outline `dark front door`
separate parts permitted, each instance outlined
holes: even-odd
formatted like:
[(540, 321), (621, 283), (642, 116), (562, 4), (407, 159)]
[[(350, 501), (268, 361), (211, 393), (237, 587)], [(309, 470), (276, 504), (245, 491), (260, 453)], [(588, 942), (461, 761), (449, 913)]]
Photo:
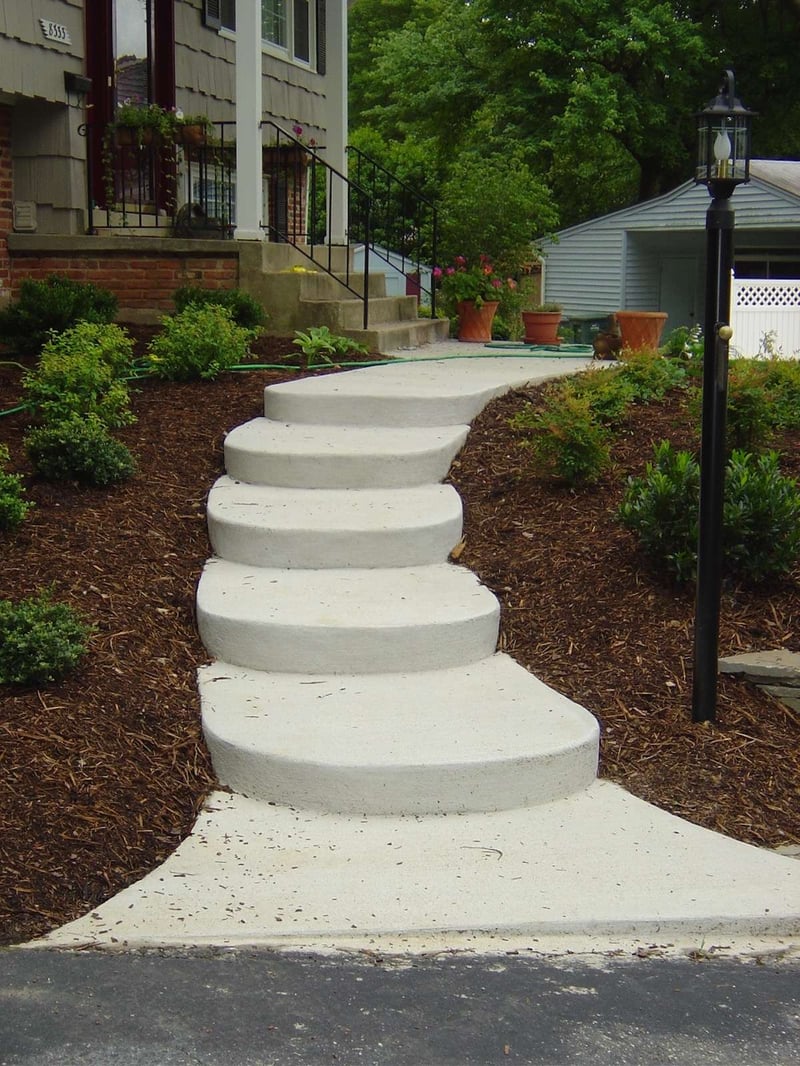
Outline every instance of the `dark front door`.
[(85, 0), (87, 72), (92, 81), (90, 98), (93, 171), (93, 186), (96, 201), (102, 202), (104, 189), (103, 136), (106, 128), (113, 118), (116, 105), (126, 99), (144, 103), (156, 103), (168, 109), (175, 104), (174, 29), (174, 0)]

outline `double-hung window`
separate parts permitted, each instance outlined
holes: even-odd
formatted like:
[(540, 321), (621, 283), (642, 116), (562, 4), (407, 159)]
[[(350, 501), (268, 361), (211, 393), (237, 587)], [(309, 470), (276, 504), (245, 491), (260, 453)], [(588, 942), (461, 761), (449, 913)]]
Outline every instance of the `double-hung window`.
[[(325, 73), (325, 0), (261, 0), (262, 40), (268, 50), (278, 53), (295, 62), (312, 66), (320, 73)], [(206, 26), (235, 30), (235, 0), (204, 0), (204, 13)]]

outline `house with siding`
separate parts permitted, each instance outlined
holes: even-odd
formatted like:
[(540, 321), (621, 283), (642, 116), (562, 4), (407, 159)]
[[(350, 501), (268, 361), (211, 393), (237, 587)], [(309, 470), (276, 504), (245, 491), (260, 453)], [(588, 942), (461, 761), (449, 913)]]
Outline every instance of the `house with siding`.
[[(52, 271), (103, 284), (115, 291), (128, 317), (152, 317), (170, 308), (173, 289), (186, 282), (255, 289), (268, 303), (263, 275), (307, 261), (308, 243), (348, 239), (346, 59), (347, 0), (65, 0), (0, 0), (0, 301), (15, 293), (22, 277), (41, 277)], [(204, 115), (214, 124), (202, 147), (137, 145), (125, 149), (110, 134), (117, 106), (132, 96), (187, 115)], [(347, 252), (318, 269), (336, 276), (330, 293), (319, 280), (317, 296), (357, 297)], [(310, 203), (325, 205), (324, 230), (311, 234)], [(328, 307), (325, 322), (338, 318)], [(384, 318), (398, 310), (382, 308)]]
[[(559, 303), (575, 322), (598, 320), (617, 310), (660, 311), (668, 313), (666, 330), (703, 323), (704, 306), (705, 248), (705, 216), (710, 201), (706, 187), (689, 181), (670, 193), (564, 230), (543, 244), (543, 300)], [(765, 334), (773, 334), (773, 340), (788, 356), (800, 350), (800, 161), (753, 160), (750, 182), (737, 188), (732, 201), (736, 221), (731, 323), (734, 329), (733, 346), (748, 356), (756, 353)]]

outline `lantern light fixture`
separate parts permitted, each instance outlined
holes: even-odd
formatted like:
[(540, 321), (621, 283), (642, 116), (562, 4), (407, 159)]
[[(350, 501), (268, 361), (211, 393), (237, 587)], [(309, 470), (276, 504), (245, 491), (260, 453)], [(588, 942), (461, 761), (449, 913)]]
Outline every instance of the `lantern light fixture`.
[(735, 95), (735, 83), (733, 70), (726, 70), (717, 96), (696, 116), (698, 137), (695, 179), (698, 184), (705, 184), (714, 198), (725, 198), (731, 195), (736, 185), (749, 181), (751, 146), (751, 128), (754, 112), (747, 109)]

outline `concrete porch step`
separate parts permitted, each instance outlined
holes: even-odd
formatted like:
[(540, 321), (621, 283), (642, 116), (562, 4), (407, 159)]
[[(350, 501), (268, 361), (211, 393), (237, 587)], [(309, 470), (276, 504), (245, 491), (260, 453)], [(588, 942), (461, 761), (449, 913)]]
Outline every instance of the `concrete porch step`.
[(216, 555), (229, 561), (264, 567), (313, 568), (413, 566), (445, 561), (462, 533), (462, 505), (453, 486), (432, 484), (400, 489), (373, 489), (351, 490), (305, 489), (246, 484), (223, 475), (211, 489), (206, 507), (210, 540)]
[(469, 570), (447, 564), (379, 570), (371, 569), (286, 570), (256, 567), (214, 558), (206, 563), (197, 590), (197, 618), (200, 637), (211, 656), (225, 662), (264, 671), (322, 674), (376, 673), (433, 670), (475, 662), (494, 653), (499, 625), (499, 606), (495, 597)]
[(351, 676), (266, 674), (218, 662), (201, 669), (199, 677), (204, 732), (220, 782), (243, 795), (277, 804), (342, 814), (407, 815), (492, 811), (532, 806), (560, 799), (591, 784), (596, 774), (599, 729), (593, 716), (528, 673), (510, 658), (500, 653), (470, 665), (432, 671)]
[[(356, 298), (339, 298), (335, 299), (301, 299), (298, 306), (299, 314), (314, 324), (327, 326), (335, 333), (340, 333), (344, 330), (359, 330), (363, 328), (364, 304)], [(419, 321), (417, 317), (417, 302), (414, 296), (382, 296), (370, 298), (368, 306), (369, 328), (374, 330), (381, 326), (398, 326), (402, 323), (415, 323)]]
[(387, 353), (403, 348), (413, 348), (447, 339), (449, 332), (449, 324), (448, 320), (419, 318), (413, 321), (371, 325), (366, 329), (342, 329), (343, 334), (364, 345), (372, 352)]
[(238, 427), (226, 436), (224, 445), (225, 467), (230, 478), (250, 483), (301, 488), (351, 488), (404, 487), (436, 483), (443, 480), (453, 459), (467, 438), (468, 425), (416, 428), (356, 426), (327, 426), (285, 423), (258, 417)]

